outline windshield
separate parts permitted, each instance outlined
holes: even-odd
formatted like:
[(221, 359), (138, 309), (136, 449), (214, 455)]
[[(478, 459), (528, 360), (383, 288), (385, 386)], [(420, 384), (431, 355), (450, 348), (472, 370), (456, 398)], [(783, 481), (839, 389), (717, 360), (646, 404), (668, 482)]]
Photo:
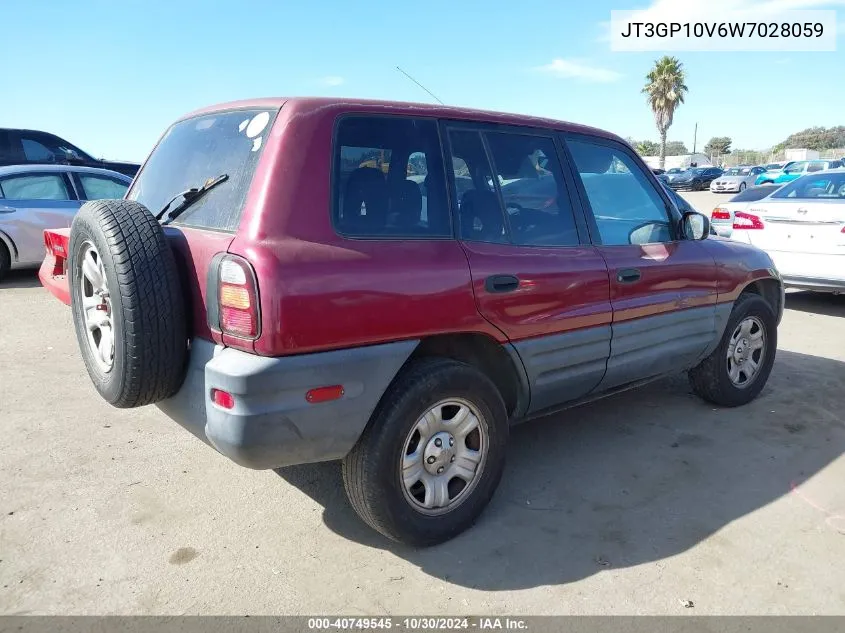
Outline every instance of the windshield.
[(703, 174), (706, 170), (705, 168), (695, 168), (689, 170), (689, 173), (695, 175), (699, 175)]
[(666, 173), (671, 174), (675, 174), (682, 173), (682, 171), (681, 169), (676, 167), (677, 168), (672, 168), (667, 171)]
[(202, 186), (208, 179), (226, 174), (229, 178), (192, 204), (174, 223), (235, 232), (239, 223), (247, 191), (276, 111), (256, 110), (239, 110), (205, 115), (178, 122), (168, 130), (134, 181), (126, 198), (143, 203), (154, 215), (171, 199), (181, 192)]
[(788, 184), (773, 194), (772, 198), (785, 199), (845, 199), (845, 172), (839, 172), (820, 175), (806, 175)]
[(780, 169), (784, 165), (776, 163), (770, 163), (772, 164), (767, 164), (765, 167), (766, 170), (776, 170)]
[(731, 168), (726, 170), (723, 175), (728, 176), (745, 176), (750, 174), (750, 168)]

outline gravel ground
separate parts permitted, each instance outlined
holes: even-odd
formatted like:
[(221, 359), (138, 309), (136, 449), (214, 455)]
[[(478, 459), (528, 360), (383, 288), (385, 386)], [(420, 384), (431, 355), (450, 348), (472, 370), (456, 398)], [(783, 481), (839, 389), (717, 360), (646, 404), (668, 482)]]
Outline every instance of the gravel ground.
[[(83, 369), (72, 329), (70, 311), (42, 289), (32, 273), (15, 273), (0, 288), (0, 484), (0, 613), (5, 614), (336, 614), (845, 614), (845, 476), (843, 406), (845, 399), (845, 297), (789, 293), (773, 375), (759, 400), (735, 410), (714, 409), (693, 397), (683, 375), (514, 429), (507, 473), (493, 502), (475, 528), (443, 546), (419, 551), (391, 545), (361, 524), (345, 501), (337, 463), (268, 471), (247, 471), (227, 461), (154, 409), (115, 410), (98, 398)], [(704, 192), (689, 195), (695, 207), (708, 212), (717, 196)]]

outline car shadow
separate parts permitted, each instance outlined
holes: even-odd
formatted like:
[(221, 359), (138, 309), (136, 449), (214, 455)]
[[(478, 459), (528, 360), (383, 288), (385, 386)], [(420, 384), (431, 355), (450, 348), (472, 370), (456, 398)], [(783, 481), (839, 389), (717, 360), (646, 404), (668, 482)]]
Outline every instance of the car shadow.
[(601, 571), (657, 561), (684, 552), (732, 522), (785, 495), (839, 457), (845, 445), (845, 429), (839, 420), (845, 384), (845, 362), (779, 350), (773, 373), (761, 396), (749, 405), (733, 409), (714, 408), (693, 396), (684, 375), (673, 376), (648, 386), (513, 428), (506, 474), (492, 502), (474, 527), (447, 543), (427, 549), (415, 549), (392, 543), (361, 523), (345, 499), (338, 462), (290, 467), (276, 472), (323, 506), (323, 522), (336, 533), (369, 547), (387, 549), (435, 577), (468, 587), (490, 590), (508, 590), (574, 582)]
[(40, 287), (40, 282), (37, 269), (25, 269), (23, 270), (16, 270), (10, 271), (4, 279), (0, 280), (0, 289), (13, 288), (24, 289)]
[(829, 293), (805, 292), (790, 292), (786, 294), (786, 299), (785, 308), (791, 310), (796, 310), (809, 313), (838, 317), (845, 317), (845, 295), (836, 295)]

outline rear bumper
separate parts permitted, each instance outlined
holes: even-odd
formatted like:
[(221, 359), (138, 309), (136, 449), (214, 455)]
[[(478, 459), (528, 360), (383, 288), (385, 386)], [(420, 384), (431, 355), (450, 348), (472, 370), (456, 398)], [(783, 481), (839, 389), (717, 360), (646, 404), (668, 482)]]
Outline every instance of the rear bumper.
[[(416, 347), (418, 341), (407, 341), (335, 351), (276, 358), (262, 357), (223, 347), (202, 339), (193, 339), (187, 377), (180, 391), (173, 397), (156, 405), (168, 416), (239, 465), (255, 469), (268, 469), (297, 464), (338, 459), (346, 455), (361, 435), (379, 400), (401, 367)], [(315, 404), (309, 403), (305, 397), (307, 391), (316, 387), (342, 385), (345, 394), (337, 400)], [(216, 388), (234, 395), (234, 407), (228, 410), (213, 403), (209, 394)]]

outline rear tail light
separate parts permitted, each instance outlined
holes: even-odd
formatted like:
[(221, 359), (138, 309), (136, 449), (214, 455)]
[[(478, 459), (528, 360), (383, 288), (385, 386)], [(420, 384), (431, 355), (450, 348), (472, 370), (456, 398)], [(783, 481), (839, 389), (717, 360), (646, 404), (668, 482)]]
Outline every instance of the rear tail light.
[(219, 261), (218, 280), (218, 305), (219, 327), (222, 333), (242, 338), (256, 339), (260, 332), (260, 317), (257, 285), (254, 272), (250, 264), (242, 258), (227, 254)]
[(730, 212), (726, 209), (717, 207), (713, 211), (711, 215), (711, 220), (730, 220), (731, 216)]
[(758, 230), (763, 229), (766, 227), (758, 216), (739, 211), (734, 214), (733, 229), (746, 230)]

